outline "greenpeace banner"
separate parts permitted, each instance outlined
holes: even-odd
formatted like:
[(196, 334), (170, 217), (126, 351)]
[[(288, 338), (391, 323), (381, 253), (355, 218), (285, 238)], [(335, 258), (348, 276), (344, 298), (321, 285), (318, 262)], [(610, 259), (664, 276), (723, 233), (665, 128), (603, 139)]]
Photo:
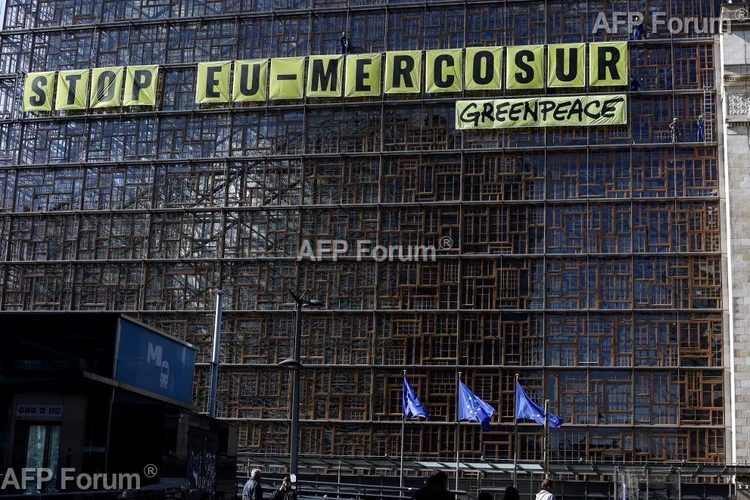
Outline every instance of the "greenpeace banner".
[(486, 129), (509, 128), (583, 126), (614, 125), (626, 124), (627, 119), (627, 105), (626, 94), (616, 95), (548, 97), (509, 99), (464, 100), (456, 102), (456, 129)]

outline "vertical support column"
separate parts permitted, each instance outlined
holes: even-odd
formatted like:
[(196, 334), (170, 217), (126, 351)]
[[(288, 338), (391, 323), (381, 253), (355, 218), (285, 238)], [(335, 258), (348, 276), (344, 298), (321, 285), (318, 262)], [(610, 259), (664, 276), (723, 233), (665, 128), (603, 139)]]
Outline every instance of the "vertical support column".
[(303, 302), (298, 300), (296, 306), (296, 325), (295, 330), (294, 353), (295, 366), (293, 367), (292, 404), (292, 413), (290, 437), (290, 475), (293, 483), (297, 481), (298, 467), (298, 444), (299, 438), (298, 434), (299, 418), (299, 402), (300, 368), (300, 359), (302, 320), (302, 312)]
[(222, 305), (223, 291), (219, 290), (216, 293), (216, 306), (213, 341), (213, 354), (211, 366), (211, 381), (209, 403), (209, 417), (216, 418), (217, 395), (218, 385), (218, 377), (220, 346), (220, 336), (222, 321)]

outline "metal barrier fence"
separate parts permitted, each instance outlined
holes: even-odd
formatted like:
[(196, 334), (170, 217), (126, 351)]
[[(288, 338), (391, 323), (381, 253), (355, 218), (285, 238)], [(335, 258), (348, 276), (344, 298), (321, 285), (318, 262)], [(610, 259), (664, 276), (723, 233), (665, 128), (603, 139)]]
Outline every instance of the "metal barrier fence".
[[(305, 481), (298, 482), (298, 500), (326, 498), (330, 500), (399, 500), (410, 499), (417, 490), (416, 488), (369, 484), (344, 483), (320, 481)], [(264, 477), (263, 481), (264, 491), (266, 496), (277, 489), (281, 483), (281, 477), (273, 478)], [(457, 499), (474, 499), (465, 491), (456, 489), (455, 493)], [(240, 480), (237, 486), (237, 499), (242, 500), (242, 490), (246, 481)]]

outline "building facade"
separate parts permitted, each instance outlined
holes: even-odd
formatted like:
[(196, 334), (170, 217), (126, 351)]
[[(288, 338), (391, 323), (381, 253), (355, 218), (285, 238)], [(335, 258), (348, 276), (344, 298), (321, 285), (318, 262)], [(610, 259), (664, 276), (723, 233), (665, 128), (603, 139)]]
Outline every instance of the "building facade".
[[(573, 1), (239, 0), (6, 0), (0, 50), (0, 311), (123, 311), (198, 347), (194, 403), (207, 409), (215, 289), (225, 292), (218, 416), (239, 422), (239, 451), (257, 457), (289, 454), (290, 375), (277, 364), (292, 355), (295, 322), (291, 290), (325, 302), (325, 309), (305, 311), (303, 320), (300, 453), (304, 457), (399, 456), (403, 369), (432, 419), (406, 423), (405, 446), (407, 459), (454, 460), (457, 445), (464, 460), (506, 461), (540, 462), (542, 454), (541, 426), (523, 422), (514, 441), (514, 382), (516, 374), (531, 397), (541, 404), (546, 398), (565, 425), (552, 433), (551, 461), (642, 464), (730, 462), (729, 374), (720, 199), (722, 190), (714, 81), (718, 46), (712, 32), (651, 22), (658, 18), (709, 18), (718, 15), (713, 1), (640, 0), (636, 2)], [(612, 14), (629, 10), (646, 13), (645, 39), (628, 42), (629, 70), (640, 86), (530, 91), (516, 90), (304, 99), (255, 103), (195, 104), (197, 63), (338, 54), (343, 31), (353, 54), (630, 40), (628, 26), (614, 27)], [(486, 96), (628, 93), (627, 125), (456, 131), (456, 99)], [(21, 105), (26, 73), (159, 64), (155, 106), (24, 113)], [(298, 258), (301, 247), (334, 241), (437, 248), (435, 260)], [(468, 423), (455, 430), (458, 373), (474, 393), (497, 408), (490, 433)], [(682, 135), (673, 144), (669, 124), (675, 117)], [(699, 114), (705, 118), (704, 136), (695, 135)]]

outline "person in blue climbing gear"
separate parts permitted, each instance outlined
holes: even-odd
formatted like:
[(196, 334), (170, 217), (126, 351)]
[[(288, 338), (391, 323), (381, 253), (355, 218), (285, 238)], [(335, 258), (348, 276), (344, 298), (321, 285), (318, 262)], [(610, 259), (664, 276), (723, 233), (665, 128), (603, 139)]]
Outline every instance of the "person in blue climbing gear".
[(696, 123), (696, 141), (701, 142), (705, 141), (705, 124), (704, 120), (703, 115), (699, 115), (698, 119)]
[(341, 54), (345, 54), (348, 52), (349, 46), (349, 41), (346, 35), (346, 32), (342, 32), (339, 42), (340, 42)]
[(673, 121), (669, 124), (669, 128), (671, 132), (671, 142), (674, 143), (678, 142), (680, 134), (678, 125), (677, 120), (677, 118), (673, 118)]

